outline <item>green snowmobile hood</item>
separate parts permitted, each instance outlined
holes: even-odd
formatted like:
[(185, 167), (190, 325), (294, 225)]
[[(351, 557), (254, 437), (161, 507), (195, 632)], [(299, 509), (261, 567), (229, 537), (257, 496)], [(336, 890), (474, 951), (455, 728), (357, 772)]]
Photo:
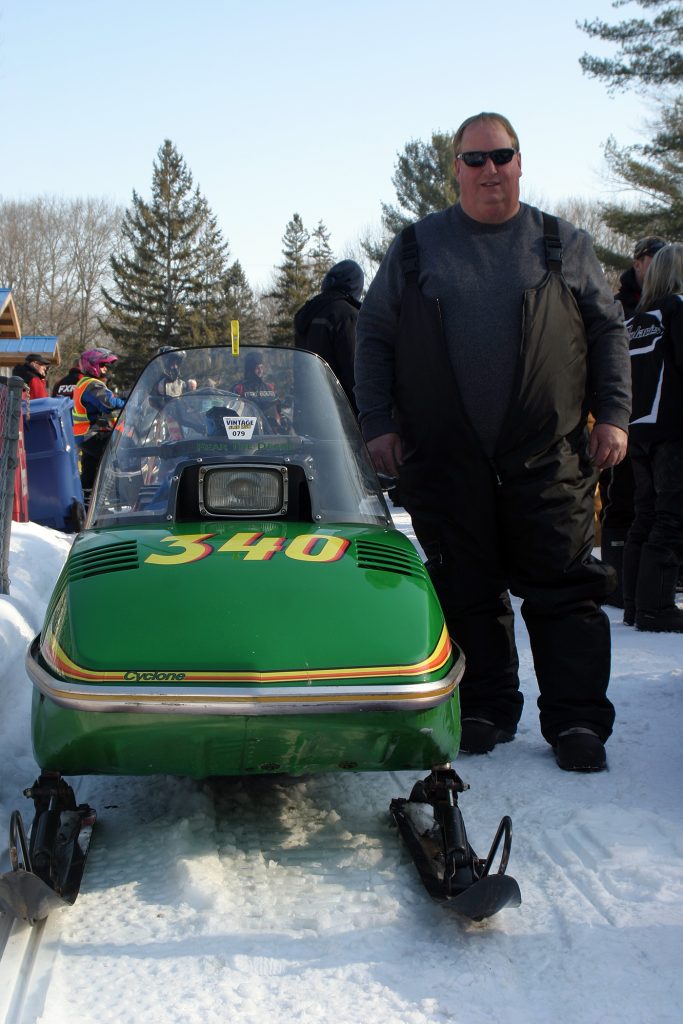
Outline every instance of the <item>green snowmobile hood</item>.
[(453, 660), (442, 614), (425, 569), (409, 539), (394, 529), (375, 526), (294, 523), (283, 521), (218, 521), (159, 527), (155, 525), (87, 532), (77, 537), (49, 605), (41, 638), (41, 656), (53, 675), (67, 680), (121, 686), (200, 681), (203, 686), (229, 678), (244, 683), (330, 682), (352, 686), (355, 679), (380, 676), (415, 681), (444, 675)]

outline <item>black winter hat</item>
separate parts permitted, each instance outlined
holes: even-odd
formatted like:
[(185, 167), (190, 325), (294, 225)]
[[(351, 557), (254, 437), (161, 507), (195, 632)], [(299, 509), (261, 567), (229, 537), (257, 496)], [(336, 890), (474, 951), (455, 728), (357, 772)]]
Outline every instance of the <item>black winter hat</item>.
[(257, 365), (262, 365), (264, 361), (261, 352), (251, 350), (246, 353), (245, 362), (245, 372), (248, 374), (253, 374)]
[(364, 284), (364, 275), (362, 269), (355, 261), (348, 259), (340, 262), (333, 266), (323, 279), (322, 286), (322, 291), (337, 290), (350, 294), (355, 300), (360, 300)]

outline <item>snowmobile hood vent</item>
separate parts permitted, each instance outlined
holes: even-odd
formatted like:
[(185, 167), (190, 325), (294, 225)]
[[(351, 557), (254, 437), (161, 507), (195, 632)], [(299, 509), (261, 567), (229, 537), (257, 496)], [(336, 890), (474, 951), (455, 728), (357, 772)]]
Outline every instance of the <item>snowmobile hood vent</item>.
[(72, 555), (69, 563), (68, 580), (71, 582), (101, 574), (137, 569), (139, 565), (137, 546), (136, 541), (126, 541), (107, 545)]
[(400, 574), (425, 579), (427, 575), (426, 570), (416, 551), (409, 551), (397, 549), (388, 549), (386, 545), (359, 539), (356, 543), (357, 553), (357, 565), (363, 569), (372, 569)]

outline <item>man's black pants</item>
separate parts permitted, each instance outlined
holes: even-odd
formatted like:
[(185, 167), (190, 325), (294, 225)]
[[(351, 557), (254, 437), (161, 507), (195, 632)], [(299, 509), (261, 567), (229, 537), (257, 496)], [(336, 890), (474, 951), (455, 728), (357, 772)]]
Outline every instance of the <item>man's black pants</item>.
[(524, 702), (519, 690), (518, 661), (509, 591), (522, 599), (522, 615), (527, 627), (540, 696), (538, 702), (542, 735), (552, 745), (561, 730), (579, 725), (594, 730), (604, 742), (611, 733), (615, 711), (607, 696), (611, 657), (610, 622), (598, 604), (614, 586), (614, 572), (592, 556), (594, 479), (588, 471), (577, 472), (575, 460), (557, 466), (548, 483), (529, 472), (524, 479), (498, 485), (493, 479), (475, 493), (445, 496), (438, 515), (410, 509), (416, 534), (427, 556), (427, 566), (441, 602), (450, 634), (466, 655), (466, 671), (460, 686), (462, 717), (484, 717), (509, 732), (515, 732)]

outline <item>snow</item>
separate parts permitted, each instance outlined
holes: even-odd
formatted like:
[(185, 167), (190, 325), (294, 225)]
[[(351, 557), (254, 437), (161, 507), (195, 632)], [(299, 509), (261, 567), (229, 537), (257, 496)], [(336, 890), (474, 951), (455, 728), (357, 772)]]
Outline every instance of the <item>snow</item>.
[[(512, 1024), (679, 1024), (683, 1013), (683, 743), (683, 642), (680, 636), (639, 633), (621, 624), (619, 611), (609, 608), (613, 642), (612, 698), (618, 710), (615, 731), (607, 747), (610, 771), (593, 775), (560, 772), (538, 730), (532, 662), (521, 618), (517, 617), (525, 709), (517, 739), (484, 757), (459, 757), (456, 767), (472, 788), (460, 800), (471, 843), (483, 855), (503, 814), (511, 814), (515, 833), (509, 871), (520, 882), (523, 904), (480, 924), (464, 921), (429, 900), (387, 814), (390, 797), (407, 794), (419, 773), (342, 773), (296, 779), (272, 777), (200, 783), (178, 778), (86, 777), (75, 781), (78, 799), (95, 805), (99, 816), (81, 893), (73, 908), (58, 911), (33, 932), (40, 944), (27, 993), (1, 1001), (4, 975), (0, 969), (0, 1020), (46, 1024), (125, 1022), (237, 1022), (245, 1024), (488, 1024), (497, 1020)], [(72, 538), (30, 523), (13, 525), (10, 562), (11, 594), (0, 598), (0, 741), (3, 753), (0, 786), (0, 823), (18, 806), (30, 821), (30, 803), (20, 795), (37, 773), (30, 746), (30, 686), (23, 663), (27, 644), (39, 630), (52, 587), (68, 551)], [(1, 870), (7, 870), (6, 840), (0, 842)], [(408, 517), (398, 512), (397, 525), (410, 535)], [(31, 934), (22, 922), (15, 943)]]

